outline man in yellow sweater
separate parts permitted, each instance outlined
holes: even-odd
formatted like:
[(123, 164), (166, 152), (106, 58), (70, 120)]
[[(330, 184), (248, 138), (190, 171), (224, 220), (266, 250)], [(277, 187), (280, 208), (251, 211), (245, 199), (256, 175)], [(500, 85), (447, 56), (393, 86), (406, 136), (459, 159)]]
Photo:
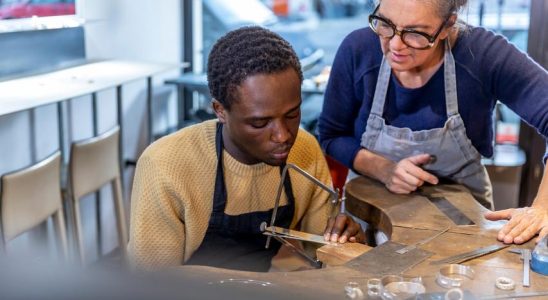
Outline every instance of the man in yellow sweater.
[[(304, 130), (299, 129), (300, 116), (302, 72), (299, 61), (292, 47), (277, 34), (260, 27), (245, 27), (228, 33), (215, 44), (208, 59), (208, 82), (213, 101), (213, 108), (218, 119), (187, 127), (157, 141), (147, 148), (138, 161), (132, 195), (131, 221), (129, 250), (132, 263), (141, 268), (148, 269), (185, 264), (196, 264), (243, 270), (267, 271), (280, 246), (278, 241), (265, 250), (265, 239), (259, 228), (263, 221), (270, 222), (282, 170), (286, 163), (294, 164), (326, 184), (331, 185), (330, 174), (322, 152), (315, 138)], [(290, 170), (285, 182), (276, 220), (276, 226), (298, 229), (315, 234), (323, 233), (326, 239), (339, 242), (364, 242), (364, 234), (359, 225), (343, 214), (330, 218), (333, 208), (329, 201), (329, 195), (301, 175)]]

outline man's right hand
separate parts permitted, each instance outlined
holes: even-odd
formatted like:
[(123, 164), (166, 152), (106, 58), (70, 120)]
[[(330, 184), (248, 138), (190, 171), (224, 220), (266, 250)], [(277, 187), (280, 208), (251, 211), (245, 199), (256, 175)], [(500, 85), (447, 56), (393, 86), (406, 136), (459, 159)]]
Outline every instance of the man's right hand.
[(403, 159), (396, 163), (392, 163), (392, 166), (388, 168), (387, 174), (381, 179), (389, 191), (398, 194), (408, 194), (414, 191), (426, 182), (434, 185), (438, 183), (438, 178), (430, 173), (423, 170), (421, 166), (430, 162), (432, 157), (428, 154), (420, 154)]

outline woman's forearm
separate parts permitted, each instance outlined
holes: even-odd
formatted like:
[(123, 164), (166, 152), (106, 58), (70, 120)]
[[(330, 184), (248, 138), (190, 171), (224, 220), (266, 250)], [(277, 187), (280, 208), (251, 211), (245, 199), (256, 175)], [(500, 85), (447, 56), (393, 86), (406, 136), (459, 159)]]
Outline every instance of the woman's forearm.
[(386, 184), (386, 181), (389, 176), (389, 170), (394, 167), (394, 162), (387, 159), (364, 148), (362, 148), (357, 154), (354, 160), (353, 164), (353, 168), (361, 174), (370, 177), (374, 178)]

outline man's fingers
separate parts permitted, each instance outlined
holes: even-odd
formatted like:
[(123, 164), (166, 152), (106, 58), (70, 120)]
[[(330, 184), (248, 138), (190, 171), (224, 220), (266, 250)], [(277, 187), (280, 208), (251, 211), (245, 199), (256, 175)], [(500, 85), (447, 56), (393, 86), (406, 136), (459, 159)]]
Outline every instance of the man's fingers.
[(326, 228), (324, 232), (324, 239), (325, 241), (329, 241), (331, 237), (331, 233), (335, 220), (334, 218), (330, 217), (328, 220), (328, 222)]
[(333, 242), (337, 242), (342, 233), (345, 229), (348, 221), (348, 217), (347, 216), (343, 214), (339, 214), (335, 219), (334, 223), (331, 230), (331, 235), (330, 240)]
[(361, 229), (360, 225), (352, 220), (348, 215), (343, 214), (339, 214), (336, 218), (330, 218), (328, 225), (324, 234), (324, 239), (328, 240), (332, 242), (344, 243), (348, 241), (353, 242), (361, 242), (365, 241), (365, 235)]
[(348, 239), (350, 242), (352, 237), (354, 240), (359, 239), (361, 231), (361, 226), (358, 224), (352, 221), (351, 221), (349, 217), (348, 220), (347, 225), (345, 230), (340, 237), (338, 242), (341, 243), (345, 243)]

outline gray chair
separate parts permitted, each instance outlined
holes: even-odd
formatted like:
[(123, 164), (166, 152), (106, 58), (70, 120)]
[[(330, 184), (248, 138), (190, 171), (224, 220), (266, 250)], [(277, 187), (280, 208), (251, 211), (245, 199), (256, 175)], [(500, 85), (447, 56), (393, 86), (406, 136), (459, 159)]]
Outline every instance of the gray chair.
[(60, 175), (61, 159), (60, 153), (56, 152), (47, 158), (27, 168), (6, 174), (1, 177), (2, 188), (0, 193), (1, 209), (1, 221), (4, 246), (10, 241), (21, 234), (30, 230), (52, 217), (58, 241), (58, 248), (64, 260), (68, 258), (67, 241), (63, 211), (63, 206)]
[(123, 202), (120, 174), (119, 149), (119, 126), (116, 127), (101, 135), (83, 141), (72, 143), (71, 150), (69, 168), (69, 175), (75, 231), (74, 229), (76, 244), (82, 266), (86, 263), (80, 213), (80, 207), (79, 203), (82, 197), (93, 192), (100, 190), (105, 184), (111, 184), (115, 210), (119, 245), (122, 258), (124, 262), (127, 257), (127, 253), (126, 244), (128, 240), (127, 235), (125, 212)]

